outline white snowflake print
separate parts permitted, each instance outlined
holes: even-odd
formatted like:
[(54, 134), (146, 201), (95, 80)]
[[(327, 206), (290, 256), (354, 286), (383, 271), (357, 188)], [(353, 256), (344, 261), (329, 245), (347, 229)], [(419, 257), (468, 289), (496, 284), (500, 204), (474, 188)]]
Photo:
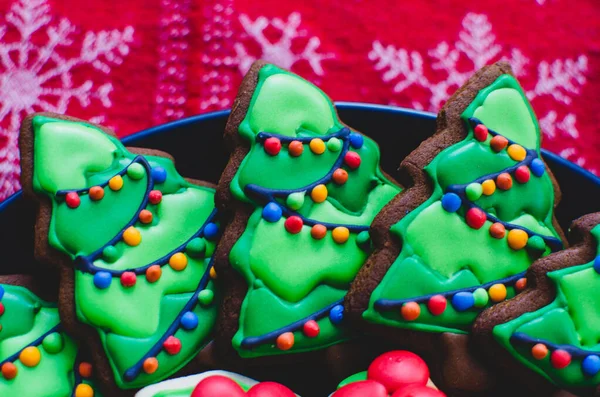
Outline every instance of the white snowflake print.
[[(252, 38), (261, 48), (261, 53), (256, 56), (251, 55), (242, 43), (236, 43), (234, 47), (237, 55), (237, 62), (241, 73), (245, 74), (255, 60), (262, 59), (289, 70), (296, 63), (303, 60), (308, 62), (313, 72), (320, 76), (324, 75), (324, 70), (322, 66), (322, 61), (336, 57), (333, 53), (319, 53), (321, 42), (318, 37), (311, 36), (303, 49), (298, 53), (292, 49), (293, 40), (302, 37), (308, 37), (307, 30), (300, 29), (301, 21), (301, 16), (298, 12), (290, 13), (286, 21), (280, 18), (269, 19), (261, 15), (254, 22), (245, 14), (240, 15), (239, 20), (246, 34)], [(265, 30), (270, 27), (277, 29), (282, 35), (274, 43), (265, 36)]]
[[(72, 83), (72, 71), (83, 65), (88, 65), (105, 74), (109, 74), (112, 65), (119, 65), (128, 53), (134, 30), (131, 26), (121, 30), (84, 32), (80, 47), (75, 55), (66, 56), (66, 48), (71, 55), (75, 46), (73, 38), (77, 37), (77, 28), (68, 19), (53, 20), (47, 0), (16, 0), (6, 14), (4, 24), (0, 26), (0, 196), (1, 200), (19, 189), (18, 180), (19, 167), (18, 163), (17, 132), (22, 118), (26, 114), (38, 111), (65, 113), (73, 100), (85, 107), (95, 100), (105, 107), (111, 107), (109, 95), (113, 87), (110, 83), (98, 85), (90, 79), (79, 85)], [(102, 119), (101, 115), (95, 119)]]
[[(374, 41), (368, 58), (375, 63), (374, 69), (382, 72), (382, 80), (393, 84), (393, 91), (399, 93), (414, 85), (423, 88), (430, 93), (429, 103), (412, 102), (415, 108), (437, 112), (455, 89), (459, 87), (478, 69), (497, 60), (502, 59), (510, 62), (514, 73), (518, 77), (524, 76), (531, 72), (528, 67), (530, 62), (520, 49), (514, 48), (507, 52), (497, 42), (490, 22), (485, 14), (467, 13), (462, 22), (462, 30), (453, 46), (444, 41), (426, 53), (432, 70), (441, 71), (445, 77), (438, 81), (428, 78), (424, 73), (425, 60), (421, 53), (389, 45), (385, 46), (379, 41)], [(585, 74), (588, 69), (588, 58), (584, 55), (580, 55), (575, 59), (558, 59), (540, 62), (537, 67), (537, 80), (534, 87), (525, 87), (528, 98), (533, 101), (540, 97), (547, 97), (553, 100), (557, 107), (540, 118), (540, 127), (549, 140), (559, 135), (569, 138), (576, 138), (580, 135), (576, 127), (576, 115), (566, 110), (573, 97), (579, 95), (582, 87), (586, 84)], [(575, 149), (570, 149), (563, 153), (572, 156), (576, 155)], [(565, 113), (559, 121), (559, 111)], [(465, 70), (462, 66), (466, 64), (471, 66)], [(461, 69), (457, 68), (460, 62)]]

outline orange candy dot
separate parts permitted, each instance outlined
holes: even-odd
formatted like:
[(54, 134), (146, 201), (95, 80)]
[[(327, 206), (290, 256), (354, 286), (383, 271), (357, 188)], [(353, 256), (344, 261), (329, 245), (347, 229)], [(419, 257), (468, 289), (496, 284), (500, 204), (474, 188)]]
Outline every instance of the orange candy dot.
[(104, 196), (104, 189), (99, 186), (95, 186), (89, 189), (89, 195), (91, 200), (96, 201), (101, 200)]
[(22, 350), (19, 355), (19, 359), (24, 366), (30, 367), (34, 367), (38, 365), (41, 359), (41, 354), (38, 348), (34, 346), (29, 346)]
[(319, 240), (325, 237), (327, 230), (325, 226), (320, 224), (315, 224), (311, 229), (311, 235), (314, 239)]
[(276, 343), (277, 347), (281, 350), (286, 351), (292, 348), (294, 344), (294, 334), (291, 332), (287, 332), (278, 336)]
[(162, 274), (162, 270), (160, 266), (158, 265), (151, 265), (146, 271), (146, 278), (148, 282), (153, 283), (159, 280)]
[(508, 154), (511, 158), (512, 159), (516, 161), (523, 161), (526, 157), (526, 150), (521, 146), (517, 144), (513, 144), (508, 147), (507, 152)]
[(500, 284), (495, 284), (490, 287), (488, 291), (490, 299), (494, 302), (500, 302), (506, 299), (507, 293), (506, 285), (498, 283)]
[(403, 318), (407, 321), (412, 321), (418, 318), (420, 314), (421, 310), (419, 304), (415, 302), (408, 302), (404, 304), (403, 305), (401, 309), (401, 314)]
[(539, 343), (535, 345), (534, 345), (531, 350), (532, 355), (535, 359), (540, 360), (544, 359), (548, 354), (548, 349), (544, 344), (540, 343)]
[(520, 278), (515, 284), (515, 289), (520, 292), (521, 291), (523, 291), (527, 286), (527, 278)]
[(489, 179), (484, 181), (481, 185), (482, 185), (482, 194), (488, 196), (494, 193), (496, 189), (496, 185), (494, 181), (495, 180)]
[(153, 218), (153, 213), (148, 210), (145, 209), (140, 212), (139, 217), (140, 222), (144, 224), (148, 224), (152, 222)]
[(218, 276), (214, 267), (215, 266), (211, 267), (210, 272), (209, 270), (209, 275), (211, 279), (217, 279)]
[(496, 152), (499, 152), (503, 150), (508, 145), (508, 141), (505, 137), (498, 135), (497, 135), (491, 139), (490, 144), (491, 148)]
[(81, 377), (85, 378), (89, 378), (92, 376), (93, 368), (91, 364), (87, 362), (81, 362), (79, 365), (79, 373)]
[(508, 232), (508, 236), (507, 238), (508, 244), (512, 249), (517, 250), (524, 248), (527, 245), (528, 237), (527, 233), (525, 231), (518, 229), (513, 229)]
[(341, 185), (345, 183), (348, 179), (348, 172), (345, 170), (340, 168), (336, 170), (335, 170), (332, 176), (333, 180), (336, 184)]
[(300, 156), (303, 152), (304, 148), (303, 144), (299, 141), (293, 141), (289, 143), (288, 148), (289, 154), (294, 157), (296, 157)]
[(500, 239), (504, 237), (506, 233), (506, 230), (503, 224), (497, 222), (492, 224), (489, 230), (491, 236), (495, 238)]
[(82, 384), (77, 385), (75, 392), (74, 397), (94, 397), (94, 391), (90, 385), (84, 383), (80, 383)]
[(509, 190), (512, 186), (513, 183), (512, 178), (509, 173), (501, 173), (497, 178), (496, 183), (498, 188), (502, 190)]
[(154, 357), (150, 357), (143, 361), (143, 369), (145, 373), (150, 374), (155, 373), (158, 368), (158, 360)]
[(6, 363), (2, 365), (1, 371), (4, 378), (8, 380), (14, 379), (16, 376), (18, 371), (17, 368), (14, 364), (10, 362), (6, 362)]

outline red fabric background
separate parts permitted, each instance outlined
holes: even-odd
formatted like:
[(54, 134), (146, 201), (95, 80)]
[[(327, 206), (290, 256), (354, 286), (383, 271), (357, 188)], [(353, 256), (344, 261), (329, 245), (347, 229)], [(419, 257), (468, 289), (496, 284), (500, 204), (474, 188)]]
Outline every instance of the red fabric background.
[(600, 136), (597, 132), (600, 118), (600, 3), (596, 0), (497, 0), (431, 1), (361, 0), (332, 1), (234, 0), (110, 0), (89, 2), (48, 0), (0, 0), (0, 200), (19, 188), (15, 129), (26, 112), (45, 110), (66, 112), (73, 116), (98, 121), (112, 127), (122, 136), (166, 121), (229, 107), (245, 69), (254, 58), (263, 58), (291, 69), (321, 86), (334, 100), (371, 102), (434, 110), (479, 66), (505, 57), (513, 62), (543, 127), (545, 147), (595, 172), (600, 171)]

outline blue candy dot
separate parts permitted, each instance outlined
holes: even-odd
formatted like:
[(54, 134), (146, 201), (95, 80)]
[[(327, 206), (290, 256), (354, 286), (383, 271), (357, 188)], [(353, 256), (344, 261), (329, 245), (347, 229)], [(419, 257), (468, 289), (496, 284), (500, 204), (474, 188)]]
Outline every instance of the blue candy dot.
[(349, 137), (349, 140), (352, 147), (358, 149), (362, 147), (363, 146), (364, 140), (363, 136), (357, 133), (351, 133)]
[(262, 213), (262, 217), (267, 221), (273, 223), (279, 221), (282, 216), (282, 211), (281, 207), (277, 204), (273, 202), (269, 202), (263, 209)]
[(189, 311), (185, 313), (184, 313), (181, 319), (181, 325), (184, 329), (189, 330), (196, 328), (198, 325), (198, 318), (196, 314), (190, 311)]
[(5, 290), (4, 289), (1, 285), (0, 288), (0, 299), (2, 299), (4, 295)]
[(162, 167), (159, 166), (152, 168), (151, 173), (152, 178), (155, 183), (162, 183), (166, 181), (167, 175), (166, 170)]
[(600, 370), (600, 357), (599, 357), (595, 355), (588, 355), (582, 362), (582, 369), (585, 375), (591, 377), (597, 375)]
[(539, 177), (543, 175), (545, 171), (545, 166), (542, 160), (541, 160), (537, 158), (531, 162), (530, 167), (531, 170), (533, 174), (537, 177)]
[(330, 310), (329, 317), (331, 322), (336, 325), (340, 323), (343, 319), (343, 313), (344, 309), (342, 305), (336, 305)]
[(100, 271), (94, 275), (93, 281), (95, 286), (100, 289), (105, 289), (109, 287), (111, 283), (112, 279), (111, 273), (103, 271)]
[(469, 292), (457, 292), (452, 298), (452, 306), (458, 311), (465, 311), (473, 307), (475, 302), (473, 294)]
[(442, 206), (446, 211), (451, 212), (456, 212), (461, 206), (461, 200), (459, 196), (457, 194), (453, 193), (447, 193), (445, 194), (444, 194), (441, 201), (442, 201)]
[(219, 232), (219, 228), (216, 224), (211, 222), (206, 225), (204, 231), (204, 235), (208, 240), (212, 240), (216, 238)]
[(600, 255), (599, 254), (594, 260), (593, 266), (595, 271), (598, 273), (600, 273)]

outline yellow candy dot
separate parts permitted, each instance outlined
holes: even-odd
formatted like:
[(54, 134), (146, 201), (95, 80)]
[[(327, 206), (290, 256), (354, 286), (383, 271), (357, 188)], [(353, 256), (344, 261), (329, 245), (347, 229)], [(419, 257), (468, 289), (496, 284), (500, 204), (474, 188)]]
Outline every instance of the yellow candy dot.
[(21, 351), (19, 358), (22, 364), (28, 367), (33, 367), (39, 364), (41, 357), (40, 351), (37, 347), (29, 346)]
[(528, 237), (527, 233), (525, 231), (518, 229), (513, 229), (508, 232), (507, 241), (508, 239), (508, 244), (512, 249), (517, 250), (524, 248), (527, 245)]
[(121, 176), (120, 175), (116, 175), (118, 176), (115, 176), (109, 180), (108, 185), (111, 190), (116, 191), (120, 190), (123, 186), (123, 180)]
[(349, 230), (345, 227), (335, 227), (332, 232), (332, 236), (335, 242), (339, 244), (343, 244), (344, 243), (348, 240), (349, 236)]
[(490, 179), (484, 181), (481, 185), (482, 187), (482, 191), (483, 195), (487, 195), (487, 196), (491, 195), (495, 192), (496, 188), (496, 184), (495, 184), (494, 180)]
[(316, 138), (311, 140), (309, 146), (311, 151), (316, 154), (320, 155), (320, 154), (324, 153), (326, 147), (324, 141), (318, 138)]
[(328, 191), (326, 186), (322, 184), (320, 184), (313, 188), (311, 192), (311, 197), (314, 202), (319, 203), (325, 201), (328, 195)]
[(508, 154), (511, 158), (512, 159), (516, 161), (523, 161), (526, 157), (526, 150), (521, 146), (517, 144), (513, 144), (508, 147), (507, 152)]
[(217, 274), (215, 269), (213, 268), (215, 267), (211, 267), (210, 272), (209, 270), (209, 274), (211, 278), (211, 279), (215, 279), (217, 278)]
[(187, 265), (188, 261), (186, 255), (182, 253), (175, 253), (175, 254), (171, 256), (169, 260), (169, 264), (174, 270), (179, 271), (184, 270)]
[(506, 299), (507, 294), (507, 290), (504, 284), (495, 284), (490, 287), (488, 292), (491, 300), (494, 302), (500, 302)]
[(94, 391), (90, 385), (81, 383), (76, 388), (75, 393), (75, 397), (93, 397), (94, 395)]
[(125, 243), (131, 246), (136, 246), (140, 244), (142, 239), (141, 234), (138, 229), (132, 226), (131, 226), (125, 230), (122, 237)]

